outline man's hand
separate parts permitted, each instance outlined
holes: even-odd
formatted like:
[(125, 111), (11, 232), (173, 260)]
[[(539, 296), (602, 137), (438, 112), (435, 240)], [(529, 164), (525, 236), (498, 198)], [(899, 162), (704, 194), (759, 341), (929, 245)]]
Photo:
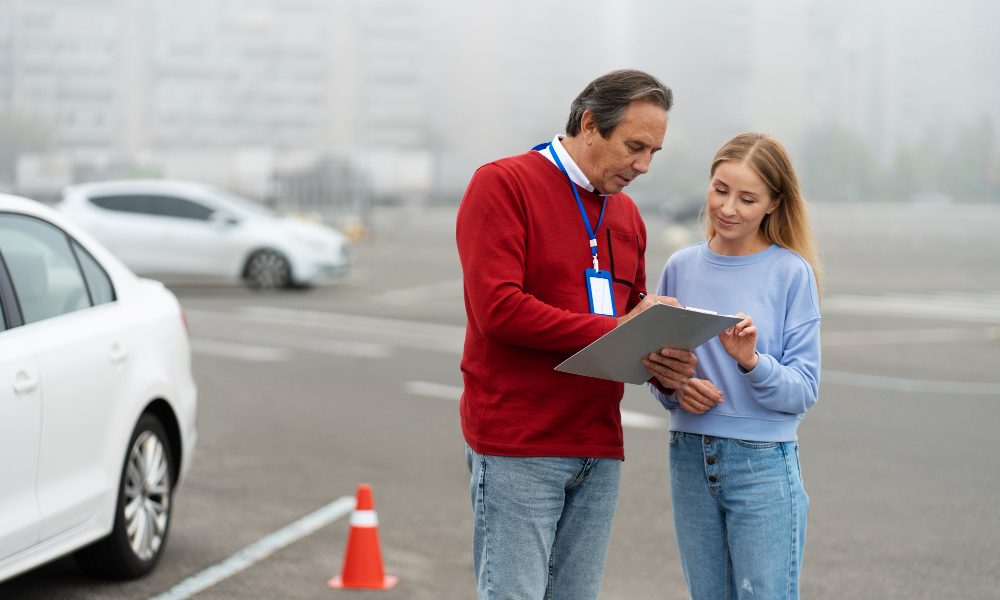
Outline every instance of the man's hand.
[(656, 304), (667, 304), (680, 307), (681, 305), (674, 297), (651, 295), (647, 295), (627, 314), (617, 318), (617, 326), (621, 325), (645, 310)]
[(643, 364), (661, 386), (677, 391), (683, 388), (695, 373), (697, 358), (695, 354), (685, 350), (670, 348), (663, 348), (658, 352), (652, 353), (643, 359)]

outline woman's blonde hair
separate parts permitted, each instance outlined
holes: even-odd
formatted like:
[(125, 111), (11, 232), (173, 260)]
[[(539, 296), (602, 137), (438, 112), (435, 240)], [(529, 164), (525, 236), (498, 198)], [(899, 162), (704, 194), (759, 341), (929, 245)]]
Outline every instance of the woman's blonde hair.
[[(713, 160), (710, 172), (713, 176), (717, 168), (722, 162), (731, 161), (749, 166), (767, 185), (778, 205), (772, 213), (764, 216), (761, 229), (768, 240), (797, 253), (811, 265), (816, 278), (818, 290), (822, 290), (821, 267), (805, 200), (802, 195), (798, 180), (786, 150), (778, 141), (769, 135), (758, 133), (741, 133), (725, 144), (716, 154)], [(712, 239), (716, 233), (710, 219), (707, 221), (706, 239)]]

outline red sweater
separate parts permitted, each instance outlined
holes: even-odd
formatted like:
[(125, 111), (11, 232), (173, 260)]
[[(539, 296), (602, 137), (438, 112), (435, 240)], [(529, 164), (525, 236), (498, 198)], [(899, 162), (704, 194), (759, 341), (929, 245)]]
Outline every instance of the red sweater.
[[(457, 243), (464, 276), (464, 294), (468, 322), (462, 362), (464, 389), (460, 409), (464, 439), (478, 454), (624, 458), (619, 404), (624, 391), (621, 383), (553, 371), (558, 363), (615, 327), (615, 318), (590, 314), (584, 271), (593, 265), (587, 233), (566, 176), (540, 153), (534, 151), (486, 164), (476, 171), (465, 193), (457, 216)], [(645, 292), (644, 254), (647, 240), (644, 224), (633, 201), (624, 192), (609, 196), (603, 222), (596, 232), (601, 270), (611, 271), (616, 313), (621, 317), (639, 302), (639, 292)], [(596, 225), (602, 204), (601, 196), (577, 187), (592, 225)]]

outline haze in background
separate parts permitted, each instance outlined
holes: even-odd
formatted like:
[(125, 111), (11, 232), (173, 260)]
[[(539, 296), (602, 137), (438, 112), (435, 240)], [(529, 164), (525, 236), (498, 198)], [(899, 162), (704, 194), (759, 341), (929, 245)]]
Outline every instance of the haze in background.
[(934, 2), (926, 0), (811, 0), (686, 2), (681, 0), (460, 2), (451, 0), (0, 0), (0, 187), (45, 199), (72, 182), (123, 176), (173, 177), (206, 181), (261, 199), (320, 209), (377, 202), (456, 203), (473, 170), (485, 161), (523, 151), (563, 130), (570, 101), (589, 80), (612, 69), (635, 66), (655, 74), (676, 92), (665, 146), (649, 174), (628, 189), (641, 205), (679, 207), (701, 197), (712, 153), (731, 136), (746, 129), (773, 133), (790, 148), (810, 197), (822, 200), (1000, 201), (1000, 38), (993, 31), (1000, 20), (1000, 4), (989, 0)]

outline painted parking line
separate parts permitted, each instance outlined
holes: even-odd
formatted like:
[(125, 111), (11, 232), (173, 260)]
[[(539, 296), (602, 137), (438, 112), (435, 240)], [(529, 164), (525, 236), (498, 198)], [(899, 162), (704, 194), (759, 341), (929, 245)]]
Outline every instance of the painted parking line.
[(375, 301), (397, 306), (409, 306), (426, 304), (430, 302), (451, 299), (461, 299), (463, 294), (463, 280), (459, 279), (427, 284), (389, 291), (374, 297)]
[(351, 496), (344, 496), (246, 547), (223, 561), (181, 582), (165, 593), (155, 596), (150, 600), (184, 600), (242, 571), (279, 550), (313, 533), (323, 527), (351, 513), (355, 506), (355, 498)]
[[(292, 350), (352, 357), (381, 359), (392, 356), (396, 348), (409, 348), (455, 354), (460, 354), (464, 344), (465, 327), (346, 314), (256, 306), (244, 306), (228, 313), (194, 309), (186, 310), (189, 317), (203, 326), (195, 327), (213, 336), (226, 336), (225, 332), (234, 330), (233, 322), (246, 322), (289, 327), (288, 334), (294, 329), (310, 329), (307, 335), (291, 335), (236, 326), (237, 330), (250, 330), (239, 335), (245, 338), (249, 336), (254, 339), (221, 341), (197, 338), (192, 345), (196, 352), (253, 361), (287, 360), (283, 353)], [(340, 338), (346, 337), (354, 339), (320, 339), (327, 331)]]
[[(394, 347), (422, 348), (461, 354), (464, 327), (350, 315), (258, 307), (242, 308), (237, 318), (292, 325), (317, 327), (356, 333), (364, 332), (370, 335), (381, 335), (392, 342), (330, 341), (301, 338), (284, 340), (292, 349), (371, 358), (384, 358), (391, 355)], [(902, 392), (974, 395), (1000, 395), (1000, 383), (981, 382), (930, 381), (823, 369), (822, 383)], [(876, 344), (994, 340), (1000, 337), (1000, 327), (999, 328), (901, 330), (858, 332), (829, 332), (823, 334), (823, 344), (828, 347)], [(211, 340), (196, 339), (191, 342), (195, 352), (253, 361), (288, 360), (290, 348), (260, 346)], [(405, 391), (414, 395), (459, 400), (462, 388), (427, 382), (412, 381), (404, 384)], [(665, 426), (665, 420), (645, 414), (622, 410), (623, 425), (636, 428), (659, 429)], [(203, 311), (198, 316), (224, 318), (234, 316)]]
[(910, 318), (915, 317), (936, 320), (1000, 324), (1000, 290), (975, 293), (963, 293), (959, 292), (922, 294), (889, 294), (874, 296), (843, 294), (824, 299), (822, 312), (857, 315), (878, 315)]
[(257, 322), (308, 328), (314, 331), (325, 329), (345, 333), (361, 334), (368, 340), (378, 340), (397, 346), (461, 355), (466, 331), (465, 326), (460, 326), (328, 312), (279, 308), (264, 306), (245, 306), (238, 309), (235, 317), (246, 322)]
[(837, 371), (833, 370), (823, 369), (821, 373), (821, 383), (899, 392), (939, 394), (944, 395), (969, 395), (1000, 396), (1000, 383), (988, 382), (970, 382), (927, 380), (922, 380)]
[(422, 381), (408, 381), (404, 383), (404, 391), (412, 395), (422, 396), (450, 400), (459, 401), (464, 388), (440, 384)]
[(292, 350), (313, 353), (359, 358), (371, 358), (378, 359), (390, 357), (393, 353), (390, 345), (340, 340), (320, 340), (280, 338), (270, 337), (266, 341), (274, 345), (266, 346), (241, 342), (212, 340), (197, 337), (191, 340), (192, 350), (197, 353), (255, 362), (276, 362), (289, 360)]
[[(409, 381), (404, 384), (404, 391), (413, 395), (456, 401), (460, 400), (463, 388), (422, 381)], [(621, 409), (621, 420), (624, 427), (643, 429), (664, 429), (667, 421), (661, 418), (634, 411)]]
[(622, 426), (641, 429), (650, 429), (654, 430), (665, 429), (667, 424), (666, 419), (630, 410), (621, 409), (621, 418)]
[(191, 348), (194, 353), (203, 354), (254, 362), (274, 362), (287, 361), (290, 357), (290, 353), (287, 349), (281, 348), (202, 339), (191, 339)]
[(1000, 327), (991, 327), (985, 328), (970, 328), (873, 330), (841, 331), (822, 332), (821, 341), (823, 348), (836, 347), (886, 345), (894, 345), (956, 343), (992, 341), (1000, 338)]

